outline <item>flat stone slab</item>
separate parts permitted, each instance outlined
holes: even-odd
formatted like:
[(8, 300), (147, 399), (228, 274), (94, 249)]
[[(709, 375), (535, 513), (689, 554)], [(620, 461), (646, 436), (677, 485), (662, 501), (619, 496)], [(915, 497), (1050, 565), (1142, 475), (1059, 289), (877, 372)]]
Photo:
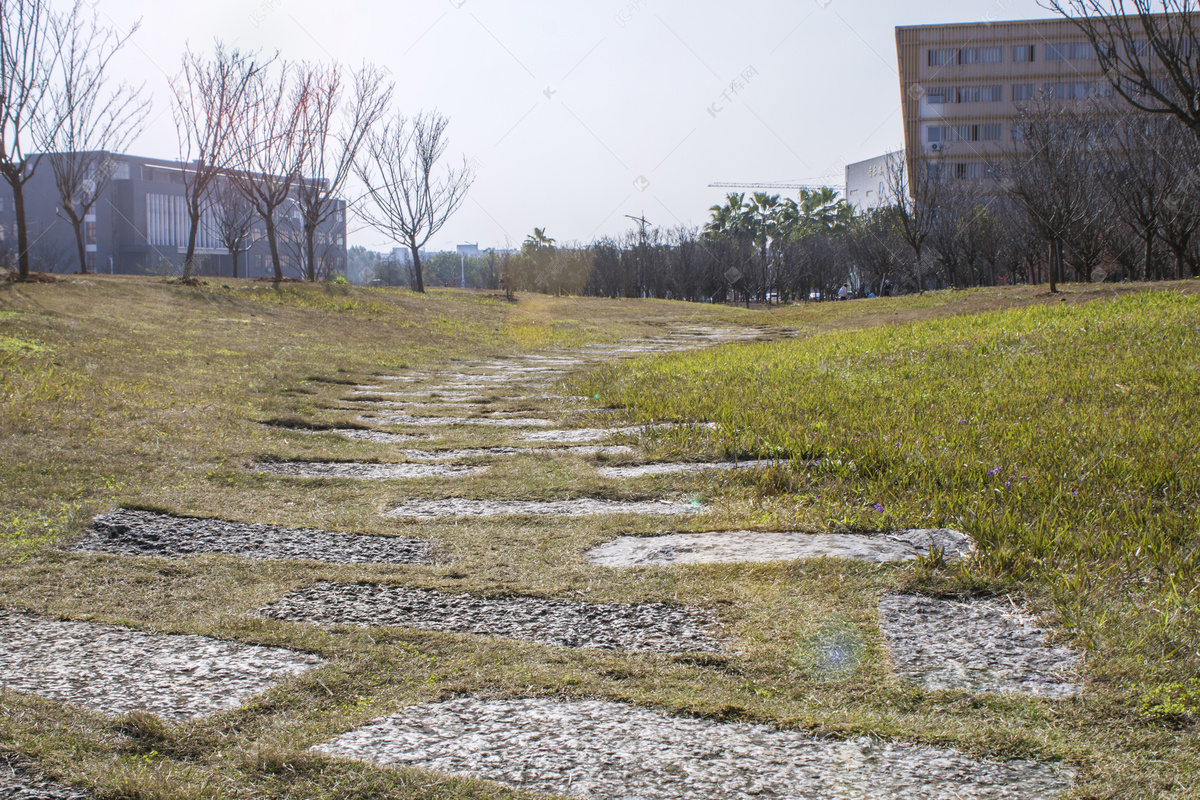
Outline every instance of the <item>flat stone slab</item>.
[(272, 687), (278, 682), (324, 664), (323, 659), (305, 653), (218, 640), (194, 635), (168, 635), (142, 632), (115, 626), (57, 621), (22, 612), (0, 611), (0, 683), (4, 689), (76, 704), (116, 717), (138, 709), (180, 722), (235, 708), (247, 699)]
[(548, 599), (524, 597), (485, 598), (468, 595), (454, 595), (396, 586), (324, 583), (290, 593), (256, 613), (260, 617), (327, 625), (383, 625), (529, 641), (564, 647), (632, 651), (675, 652), (717, 652), (721, 648), (712, 634), (716, 620), (704, 610), (679, 608), (661, 603), (625, 604), (574, 603)]
[(907, 561), (929, 554), (932, 548), (942, 549), (948, 559), (959, 558), (971, 552), (974, 546), (968, 536), (945, 528), (896, 532), (882, 535), (785, 533), (744, 531), (669, 534), (649, 537), (623, 537), (587, 552), (591, 563), (612, 568), (657, 565), (783, 561), (824, 557), (864, 560), (879, 563)]
[(421, 768), (454, 775), (492, 780), (525, 790), (601, 800), (691, 800), (771, 798), (775, 800), (855, 800), (883, 798), (910, 800), (985, 800), (1050, 798), (1069, 788), (1073, 775), (1060, 766), (1029, 761), (990, 762), (973, 759), (953, 750), (879, 741), (869, 737), (839, 742), (770, 726), (677, 717), (618, 703), (595, 701), (560, 702), (543, 699), (492, 701), (461, 698), (446, 702), (415, 705), (311, 749), (320, 753), (383, 765)]
[(390, 464), (352, 462), (271, 462), (255, 464), (255, 471), (264, 474), (292, 477), (311, 478), (346, 478), (362, 480), (381, 480), (471, 477), (485, 472), (488, 467), (466, 467), (439, 465)]
[(389, 517), (428, 519), (443, 517), (487, 517), (505, 515), (583, 516), (605, 514), (682, 515), (696, 513), (701, 510), (699, 506), (665, 501), (614, 501), (590, 499), (555, 501), (498, 501), (454, 499), (422, 501), (411, 501), (386, 513)]
[(552, 420), (537, 418), (518, 418), (502, 419), (483, 417), (428, 417), (384, 414), (374, 417), (360, 417), (358, 421), (367, 424), (377, 424), (407, 426), (430, 426), (437, 427), (461, 425), (466, 426), (526, 427), (547, 427), (553, 424)]
[(89, 796), (71, 788), (49, 781), (38, 779), (3, 763), (4, 758), (0, 757), (0, 796), (9, 800), (92, 800)]
[(96, 518), (86, 532), (85, 538), (74, 546), (76, 550), (131, 556), (149, 556), (177, 558), (204, 553), (220, 553), (258, 560), (304, 560), (334, 563), (418, 564), (429, 561), (430, 545), (427, 540), (342, 533), (313, 529), (289, 529), (268, 525), (231, 522), (219, 520), (182, 518), (142, 511), (120, 509)]
[(358, 429), (333, 429), (326, 431), (311, 431), (311, 433), (328, 433), (352, 440), (389, 444), (428, 440), (430, 437), (421, 435), (409, 434), (400, 434)]
[(522, 433), (521, 438), (526, 441), (539, 442), (570, 443), (599, 442), (620, 435), (639, 435), (645, 430), (644, 426), (592, 429), (567, 429)]
[(1021, 692), (1051, 699), (1065, 699), (1079, 694), (1082, 688), (1070, 679), (1084, 663), (1080, 652), (1048, 645), (1047, 632), (1036, 625), (1033, 619), (1008, 603), (994, 600), (958, 601), (935, 599), (917, 595), (894, 595), (883, 598), (879, 604), (880, 623), (897, 675), (933, 690), (954, 689), (978, 692)]
[(716, 471), (739, 470), (755, 469), (761, 466), (758, 462), (745, 461), (743, 462), (684, 463), (656, 464), (616, 467), (605, 467), (597, 469), (597, 474), (602, 477), (614, 479), (709, 472)]

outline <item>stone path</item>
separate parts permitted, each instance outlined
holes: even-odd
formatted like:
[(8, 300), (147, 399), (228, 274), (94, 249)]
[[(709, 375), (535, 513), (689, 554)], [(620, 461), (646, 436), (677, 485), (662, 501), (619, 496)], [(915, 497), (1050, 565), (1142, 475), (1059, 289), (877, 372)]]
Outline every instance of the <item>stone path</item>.
[(380, 480), (446, 478), (464, 478), (476, 476), (486, 471), (488, 467), (466, 467), (435, 465), (389, 464), (342, 462), (271, 462), (256, 464), (255, 471), (264, 474), (292, 477), (311, 478), (347, 478), (363, 480)]
[(1005, 601), (956, 602), (913, 595), (885, 596), (878, 606), (882, 630), (890, 649), (895, 669), (901, 677), (933, 689), (955, 689), (980, 692), (1024, 692), (1051, 699), (1070, 698), (1081, 691), (1071, 678), (1082, 665), (1082, 657), (1074, 651), (1053, 647), (1046, 642), (1046, 634), (1032, 619)]
[(11, 763), (0, 753), (0, 797), (10, 800), (91, 800), (88, 796), (73, 789), (49, 781), (36, 778)]
[(335, 563), (415, 564), (429, 561), (430, 545), (427, 540), (351, 534), (312, 529), (289, 529), (266, 525), (174, 517), (151, 512), (120, 509), (95, 519), (75, 549), (119, 555), (136, 556), (182, 557), (203, 553), (220, 553), (260, 560), (305, 560)]
[(250, 697), (269, 689), (278, 682), (324, 664), (319, 657), (288, 650), (235, 643), (191, 635), (168, 635), (142, 632), (120, 627), (76, 622), (62, 622), (20, 612), (0, 610), (0, 688), (78, 704), (115, 717), (139, 709), (177, 722), (235, 708)]
[(485, 517), (509, 515), (563, 516), (572, 517), (607, 514), (672, 515), (686, 515), (696, 513), (702, 508), (691, 504), (663, 501), (616, 501), (589, 499), (554, 501), (501, 501), (458, 499), (424, 500), (411, 501), (387, 512), (387, 516), (399, 518), (432, 519), (443, 517)]
[(991, 762), (974, 760), (951, 750), (861, 739), (838, 742), (765, 726), (681, 718), (617, 703), (594, 701), (564, 702), (541, 699), (490, 701), (463, 698), (446, 702), (417, 705), (313, 748), (317, 752), (387, 765), (401, 765), (496, 781), (528, 790), (601, 800), (690, 800), (770, 798), (777, 800), (846, 799), (964, 800), (1048, 798), (1069, 787), (1071, 774), (1054, 766), (1027, 761)]
[(741, 531), (679, 534), (645, 537), (623, 537), (589, 551), (587, 555), (593, 564), (614, 568), (653, 565), (758, 562), (812, 558), (826, 556), (884, 563), (911, 560), (930, 553), (931, 548), (941, 549), (949, 559), (960, 558), (973, 550), (973, 542), (960, 532), (939, 529), (904, 531), (884, 535), (780, 533)]
[(623, 604), (573, 603), (529, 597), (482, 598), (469, 595), (447, 595), (437, 592), (393, 586), (323, 583), (291, 593), (256, 613), (267, 618), (323, 624), (389, 625), (538, 642), (565, 647), (615, 650), (669, 652), (719, 652), (720, 646), (711, 635), (717, 624), (709, 612), (673, 607), (663, 603)]

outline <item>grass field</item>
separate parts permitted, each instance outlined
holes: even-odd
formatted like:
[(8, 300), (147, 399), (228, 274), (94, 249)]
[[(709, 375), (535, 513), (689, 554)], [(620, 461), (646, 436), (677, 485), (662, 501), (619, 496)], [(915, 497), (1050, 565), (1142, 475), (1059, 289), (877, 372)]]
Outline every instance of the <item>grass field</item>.
[[(187, 287), (154, 279), (75, 277), (53, 285), (2, 285), (0, 300), (0, 607), (167, 632), (188, 632), (311, 651), (334, 662), (230, 712), (176, 727), (138, 713), (118, 720), (15, 692), (0, 693), (0, 749), (101, 797), (522, 797), (491, 784), (351, 764), (306, 753), (308, 747), (404, 705), (457, 695), (593, 697), (628, 701), (677, 713), (768, 722), (841, 736), (865, 734), (955, 747), (979, 756), (1063, 760), (1077, 770), (1076, 798), (1200, 797), (1200, 517), (1200, 348), (1200, 301), (1193, 282), (1155, 287), (1069, 287), (1062, 298), (1028, 286), (753, 311), (675, 303), (522, 296), (514, 305), (488, 295), (246, 283)], [(681, 323), (789, 329), (795, 336), (687, 354), (641, 358), (575, 376), (567, 389), (619, 410), (617, 421), (714, 421), (715, 430), (664, 432), (651, 439), (651, 457), (735, 455), (779, 461), (759, 474), (603, 480), (579, 457), (509, 458), (465, 487), (434, 479), (406, 482), (313, 481), (256, 474), (246, 467), (260, 459), (393, 460), (394, 447), (303, 434), (268, 422), (358, 424), (341, 399), (373, 376), (658, 333)], [(727, 655), (703, 658), (587, 651), (405, 629), (323, 629), (245, 617), (284, 592), (318, 580), (394, 582), (429, 589), (611, 601), (663, 600), (716, 609), (734, 645)], [(662, 520), (586, 518), (569, 525), (525, 517), (416, 523), (381, 516), (397, 500), (458, 494), (472, 497), (653, 499), (665, 494), (703, 498), (714, 513), (671, 529), (864, 530), (944, 525), (971, 533), (981, 546), (963, 567), (930, 560), (895, 568), (833, 560), (607, 571), (588, 565), (581, 552), (618, 534), (662, 530)], [(874, 615), (878, 596), (897, 589), (951, 596), (1009, 595), (1042, 610), (1067, 643), (1087, 650), (1086, 695), (1071, 701), (927, 691), (891, 679)], [(94, 514), (119, 506), (291, 526), (433, 537), (439, 560), (421, 567), (329, 566), (208, 556), (172, 561), (87, 555), (64, 550)], [(832, 630), (852, 630), (860, 656), (853, 669), (831, 675), (814, 666), (811, 644)], [(500, 432), (449, 432), (445, 446), (500, 443)]]

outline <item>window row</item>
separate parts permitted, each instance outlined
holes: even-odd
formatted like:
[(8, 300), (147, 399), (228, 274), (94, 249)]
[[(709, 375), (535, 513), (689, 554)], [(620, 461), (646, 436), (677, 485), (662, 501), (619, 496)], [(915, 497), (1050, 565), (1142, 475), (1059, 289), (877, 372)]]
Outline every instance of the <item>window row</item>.
[(927, 101), (932, 104), (941, 104), (979, 102), (998, 102), (1003, 100), (1002, 86), (951, 87), (940, 87), (930, 90)]
[(954, 65), (1002, 63), (1002, 47), (972, 47), (970, 48), (954, 48), (932, 49), (928, 50), (928, 66), (950, 66)]
[(1002, 123), (990, 123), (988, 124), (972, 124), (945, 126), (927, 126), (927, 142), (934, 143), (965, 141), (999, 141), (1002, 137)]
[(930, 161), (927, 165), (927, 172), (930, 178), (938, 180), (944, 177), (967, 180), (999, 180), (1001, 175), (1001, 167), (996, 164), (981, 162), (946, 164)]

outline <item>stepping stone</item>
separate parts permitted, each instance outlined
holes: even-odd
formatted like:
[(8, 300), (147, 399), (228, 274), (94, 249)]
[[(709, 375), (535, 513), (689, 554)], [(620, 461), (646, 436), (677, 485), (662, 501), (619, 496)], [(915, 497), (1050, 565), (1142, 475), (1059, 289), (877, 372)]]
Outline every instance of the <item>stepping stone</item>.
[(0, 763), (0, 796), (9, 800), (91, 800), (89, 796), (71, 788), (45, 780), (38, 779), (8, 764)]
[(1081, 694), (1081, 687), (1069, 679), (1084, 663), (1080, 652), (1049, 645), (1046, 633), (1031, 618), (1007, 602), (991, 600), (961, 602), (914, 595), (895, 595), (882, 598), (879, 604), (880, 623), (897, 675), (932, 690), (953, 689), (978, 692), (1021, 692), (1051, 699), (1062, 699)]
[(521, 427), (547, 427), (553, 424), (551, 420), (536, 418), (499, 419), (480, 417), (465, 418), (457, 417), (423, 417), (404, 415), (380, 415), (376, 417), (360, 417), (358, 421), (367, 424), (378, 424), (408, 426), (452, 426), (456, 425), (473, 426)]
[(150, 512), (120, 509), (96, 518), (88, 529), (86, 538), (74, 546), (76, 550), (127, 556), (147, 556), (178, 558), (201, 553), (219, 553), (257, 560), (302, 560), (332, 563), (419, 564), (429, 561), (430, 545), (427, 540), (343, 533), (312, 529), (288, 529), (267, 525), (230, 522), (220, 520), (179, 518)]
[(615, 456), (620, 455), (630, 455), (636, 452), (633, 448), (622, 446), (582, 446), (553, 449), (547, 448), (524, 448), (502, 447), (437, 451), (409, 449), (400, 452), (407, 459), (419, 461), (457, 461), (469, 458), (494, 457), (520, 455), (544, 455), (567, 454), (588, 456), (601, 455)]
[(428, 440), (430, 437), (422, 435), (389, 433), (376, 431), (356, 429), (332, 429), (325, 431), (306, 431), (306, 433), (313, 433), (317, 434), (326, 433), (337, 435), (350, 440), (389, 444)]
[(596, 429), (568, 429), (522, 433), (521, 438), (526, 441), (537, 442), (570, 443), (578, 443), (602, 441), (620, 435), (639, 435), (645, 430), (645, 426), (633, 426), (629, 427)]
[(991, 800), (1053, 797), (1071, 787), (1072, 772), (1057, 765), (1027, 761), (979, 761), (953, 750), (860, 738), (842, 742), (769, 726), (678, 717), (614, 702), (537, 699), (486, 701), (468, 698), (416, 705), (312, 748), (315, 752), (382, 765), (425, 769), (459, 776), (491, 780), (524, 790), (580, 798), (626, 798), (632, 800), (699, 800), (766, 797), (781, 800), (892, 798), (896, 800)]
[(273, 462), (256, 464), (255, 471), (262, 474), (307, 478), (347, 478), (363, 480), (380, 480), (471, 477), (485, 472), (488, 467), (466, 467), (402, 464), (387, 464), (348, 462)]
[(393, 586), (321, 582), (307, 589), (294, 591), (255, 613), (261, 617), (326, 625), (392, 626), (529, 641), (564, 647), (633, 651), (672, 652), (719, 652), (720, 646), (711, 634), (716, 624), (713, 616), (699, 609), (682, 609), (662, 603), (622, 604), (577, 603), (526, 597), (485, 598), (468, 595), (448, 595), (437, 592)]
[(710, 471), (745, 470), (760, 468), (761, 463), (750, 461), (737, 462), (655, 464), (619, 467), (606, 467), (597, 469), (597, 474), (602, 477), (615, 479), (705, 472)]
[(242, 702), (288, 678), (325, 664), (316, 656), (283, 649), (242, 644), (192, 635), (168, 635), (142, 632), (114, 626), (56, 621), (24, 612), (0, 611), (0, 687), (79, 705), (116, 717), (139, 709), (177, 722), (237, 708)]
[(942, 549), (947, 559), (960, 558), (971, 552), (974, 546), (969, 537), (956, 531), (938, 529), (903, 531), (883, 535), (783, 533), (743, 531), (696, 533), (681, 533), (648, 537), (624, 537), (587, 552), (591, 563), (612, 568), (659, 565), (784, 561), (827, 556), (884, 563), (912, 560), (930, 554), (931, 548)]
[(442, 517), (487, 517), (505, 515), (573, 516), (588, 516), (602, 514), (681, 515), (697, 513), (701, 510), (701, 506), (664, 501), (615, 501), (588, 499), (557, 501), (493, 501), (450, 498), (442, 500), (412, 501), (388, 512), (387, 516), (401, 518), (432, 519)]

